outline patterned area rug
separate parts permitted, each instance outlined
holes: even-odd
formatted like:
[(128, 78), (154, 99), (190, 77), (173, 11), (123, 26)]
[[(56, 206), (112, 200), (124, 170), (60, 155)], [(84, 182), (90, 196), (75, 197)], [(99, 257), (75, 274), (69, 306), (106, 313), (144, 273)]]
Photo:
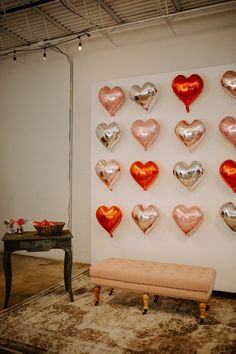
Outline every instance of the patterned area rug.
[(100, 305), (94, 306), (93, 286), (90, 284), (88, 271), (73, 277), (74, 302), (70, 303), (61, 283), (39, 294), (20, 304), (6, 310), (0, 314), (0, 353), (7, 353), (6, 348), (18, 353), (36, 353), (91, 354), (151, 354), (155, 353), (166, 354), (236, 354), (236, 300), (219, 298), (214, 297), (204, 325), (198, 325), (198, 308), (196, 302), (164, 298), (159, 298), (157, 303), (152, 303), (146, 316), (142, 315), (142, 295), (116, 290), (110, 297), (107, 289), (102, 289)]

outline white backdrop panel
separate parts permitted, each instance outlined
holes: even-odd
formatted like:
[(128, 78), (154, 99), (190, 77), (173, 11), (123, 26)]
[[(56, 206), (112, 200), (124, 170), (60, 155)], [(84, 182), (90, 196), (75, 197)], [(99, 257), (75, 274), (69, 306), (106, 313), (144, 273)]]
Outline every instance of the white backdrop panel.
[[(223, 221), (218, 214), (223, 203), (230, 201), (236, 204), (236, 196), (228, 186), (223, 181), (219, 173), (219, 166), (226, 159), (235, 159), (235, 150), (232, 145), (221, 136), (218, 126), (221, 120), (227, 116), (236, 117), (236, 100), (225, 93), (220, 84), (220, 78), (226, 70), (236, 70), (236, 64), (204, 68), (179, 72), (175, 72), (94, 83), (92, 87), (91, 145), (91, 224), (92, 264), (107, 257), (120, 257), (207, 266), (215, 267), (217, 271), (216, 290), (236, 292), (236, 263), (235, 258), (236, 236)], [(180, 74), (188, 76), (194, 73), (201, 75), (204, 81), (204, 87), (202, 93), (190, 107), (190, 113), (186, 112), (184, 104), (174, 95), (171, 86), (173, 78)], [(196, 205), (204, 212), (204, 220), (200, 227), (190, 237), (186, 237), (175, 223), (172, 217), (172, 211), (179, 203), (188, 206)], [(177, 122), (184, 119), (191, 122), (195, 119), (201, 120), (206, 128), (205, 135), (199, 145), (193, 151), (189, 151), (176, 137), (174, 129)], [(204, 174), (200, 183), (193, 191), (188, 191), (173, 175), (172, 170), (176, 162), (181, 161), (188, 163), (194, 160), (198, 160), (204, 168)], [(160, 123), (160, 133), (157, 139), (147, 151), (133, 138), (130, 128), (133, 122), (138, 119), (145, 120), (155, 118)], [(145, 192), (132, 178), (129, 171), (131, 164), (138, 160), (145, 162), (152, 160), (158, 164), (160, 171), (156, 182)], [(158, 223), (152, 231), (144, 235), (134, 222), (131, 215), (131, 211), (136, 204), (148, 205), (153, 204), (157, 206), (160, 212), (160, 217)], [(142, 86), (147, 81), (152, 82), (157, 88), (159, 92), (156, 102), (149, 113), (129, 99), (128, 94), (130, 87), (135, 84)], [(120, 86), (126, 94), (125, 102), (114, 118), (103, 108), (98, 99), (98, 91), (104, 86)], [(123, 213), (122, 221), (115, 231), (113, 238), (101, 227), (96, 218), (96, 209), (102, 205), (110, 206), (115, 205), (119, 206)], [(102, 159), (108, 160), (116, 159), (121, 167), (121, 175), (114, 185), (112, 192), (101, 181), (95, 173), (95, 164)], [(109, 124), (113, 121), (118, 122), (122, 132), (121, 138), (113, 149), (109, 151), (100, 143), (96, 136), (95, 131), (98, 124), (103, 123)]]

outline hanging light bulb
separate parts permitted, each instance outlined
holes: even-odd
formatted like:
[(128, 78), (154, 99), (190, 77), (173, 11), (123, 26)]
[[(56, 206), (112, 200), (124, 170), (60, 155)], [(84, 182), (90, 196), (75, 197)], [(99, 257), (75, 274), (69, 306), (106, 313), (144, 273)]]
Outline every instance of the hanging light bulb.
[(45, 46), (43, 56), (43, 60), (46, 60), (46, 48)]
[(79, 42), (78, 49), (80, 52), (82, 49), (82, 44), (81, 39), (82, 38), (78, 37), (79, 38)]
[(14, 49), (14, 52), (13, 61), (16, 62), (16, 51)]

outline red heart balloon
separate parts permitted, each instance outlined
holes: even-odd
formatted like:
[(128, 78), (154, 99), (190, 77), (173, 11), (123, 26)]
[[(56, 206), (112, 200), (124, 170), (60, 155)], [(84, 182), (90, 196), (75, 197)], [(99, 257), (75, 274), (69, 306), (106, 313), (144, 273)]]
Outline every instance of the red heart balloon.
[(203, 80), (200, 76), (196, 74), (192, 74), (189, 78), (184, 77), (186, 76), (180, 75), (176, 76), (172, 82), (172, 88), (177, 97), (185, 104), (187, 112), (189, 112), (189, 107), (192, 102), (197, 98), (202, 91), (204, 84)]
[(224, 180), (233, 191), (235, 194), (236, 192), (236, 162), (232, 160), (225, 160), (221, 165), (219, 170), (221, 175)]
[(97, 209), (96, 214), (96, 216), (98, 221), (103, 228), (109, 233), (111, 237), (113, 237), (112, 233), (116, 228), (119, 224), (122, 218), (122, 211), (118, 208), (120, 207), (114, 206), (110, 207), (110, 208), (105, 206), (101, 206)]
[(152, 161), (149, 161), (145, 164), (139, 161), (137, 161), (132, 164), (130, 168), (130, 172), (135, 181), (146, 191), (154, 182), (156, 179), (159, 173), (159, 169), (157, 165)]

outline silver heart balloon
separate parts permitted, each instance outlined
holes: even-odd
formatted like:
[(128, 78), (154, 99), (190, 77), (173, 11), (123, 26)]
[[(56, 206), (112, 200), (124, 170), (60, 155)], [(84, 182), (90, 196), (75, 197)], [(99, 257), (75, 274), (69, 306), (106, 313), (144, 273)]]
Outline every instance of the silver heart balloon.
[(120, 137), (121, 133), (119, 126), (116, 122), (112, 122), (112, 123), (108, 125), (104, 123), (101, 123), (97, 126), (96, 131), (96, 135), (99, 140), (107, 149), (111, 149), (117, 142)]
[(144, 233), (151, 230), (155, 225), (158, 220), (159, 216), (159, 212), (156, 206), (152, 205), (147, 206), (146, 209), (143, 205), (139, 204), (134, 207), (132, 211), (132, 215), (133, 219), (135, 222), (143, 232)]
[(192, 123), (188, 123), (186, 120), (182, 120), (177, 123), (177, 124), (175, 128), (175, 134), (184, 145), (191, 150), (193, 149), (198, 145), (202, 138), (205, 131), (205, 128), (202, 122), (198, 120), (194, 120)]
[(230, 228), (232, 231), (236, 232), (236, 208), (232, 202), (228, 202), (224, 204), (223, 204), (220, 211), (220, 214), (224, 221)]
[(236, 98), (236, 72), (231, 70), (225, 72), (221, 78), (221, 84), (226, 93), (228, 93), (231, 97)]
[(98, 161), (95, 167), (95, 168), (96, 173), (98, 176), (105, 184), (110, 190), (112, 190), (112, 186), (118, 178), (120, 174), (120, 167), (119, 163), (115, 160), (108, 161), (104, 160), (99, 160), (101, 161)]
[(147, 111), (151, 109), (151, 107), (154, 103), (157, 96), (157, 90), (154, 84), (150, 83), (151, 82), (147, 82), (141, 87), (137, 85), (133, 85), (130, 89), (129, 94), (130, 99), (139, 105), (145, 110)]
[(185, 162), (181, 161), (177, 163), (176, 163), (173, 169), (173, 173), (177, 178), (188, 190), (192, 190), (199, 182), (202, 176), (204, 171), (202, 165), (197, 161), (192, 161), (188, 166)]

